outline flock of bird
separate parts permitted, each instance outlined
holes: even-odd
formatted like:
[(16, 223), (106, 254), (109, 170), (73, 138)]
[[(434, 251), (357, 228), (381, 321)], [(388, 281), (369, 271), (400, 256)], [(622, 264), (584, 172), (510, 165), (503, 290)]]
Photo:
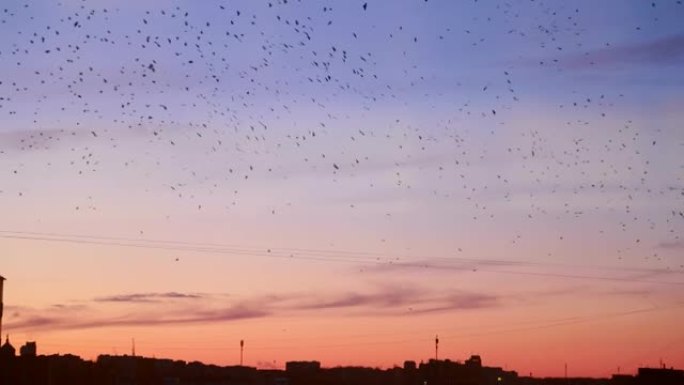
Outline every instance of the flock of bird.
[[(607, 233), (651, 232), (647, 237), (683, 248), (684, 196), (680, 154), (682, 138), (667, 130), (644, 129), (644, 122), (611, 115), (629, 96), (621, 89), (575, 86), (549, 92), (549, 103), (540, 103), (556, 121), (535, 121), (523, 113), (525, 103), (535, 103), (535, 84), (524, 84), (539, 73), (550, 79), (563, 78), (571, 66), (591, 58), (596, 45), (584, 19), (589, 10), (558, 1), (504, 1), (487, 4), (475, 0), (461, 7), (470, 13), (453, 23), (453, 15), (439, 14), (450, 5), (436, 0), (303, 2), (292, 0), (253, 2), (168, 2), (160, 5), (74, 0), (44, 7), (32, 1), (11, 1), (0, 6), (0, 199), (7, 202), (32, 198), (24, 174), (66, 168), (66, 184), (105, 172), (120, 175), (143, 173), (147, 181), (130, 189), (150, 189), (151, 194), (172, 194), (180, 205), (204, 212), (239, 205), (238, 195), (256, 179), (289, 180), (304, 172), (341, 189), (383, 190), (407, 199), (431, 199), (439, 205), (463, 204), (468, 221), (496, 220), (502, 205), (523, 202), (522, 220), (560, 220), (577, 223), (592, 212), (609, 211)], [(664, 8), (684, 15), (681, 1), (643, 3), (644, 22), (629, 28), (639, 32), (658, 23)], [(683, 272), (682, 262), (661, 259), (651, 243), (642, 254), (657, 266)], [(273, 216), (298, 205), (275, 194), (263, 205)], [(67, 210), (95, 210), (107, 200), (85, 192), (80, 202)], [(639, 202), (658, 200), (670, 205), (652, 216), (640, 217)], [(679, 177), (668, 185), (653, 185), (663, 166)], [(222, 208), (201, 202), (206, 193), (225, 197)], [(531, 56), (508, 50), (517, 44), (534, 50)], [(505, 51), (492, 57), (508, 59), (500, 64), (488, 59), (493, 50)], [(628, 248), (640, 247), (642, 237), (635, 233)], [(352, 211), (360, 205), (350, 197), (347, 207)], [(559, 231), (558, 242), (568, 236)], [(49, 156), (61, 151), (67, 156)]]

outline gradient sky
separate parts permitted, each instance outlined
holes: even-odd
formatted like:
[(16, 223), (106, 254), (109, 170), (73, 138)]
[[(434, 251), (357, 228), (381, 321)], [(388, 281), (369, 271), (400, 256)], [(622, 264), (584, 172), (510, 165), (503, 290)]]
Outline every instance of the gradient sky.
[(0, 7), (0, 273), (6, 277), (4, 327), (15, 346), (37, 339), (40, 353), (74, 353), (90, 359), (101, 353), (129, 354), (133, 337), (139, 354), (229, 365), (239, 361), (239, 340), (246, 340), (245, 364), (282, 368), (288, 360), (317, 359), (325, 366), (358, 365), (385, 367), (434, 358), (434, 336), (440, 336), (440, 357), (462, 360), (473, 354), (483, 355), (483, 363), (534, 375), (561, 375), (566, 362), (570, 375), (603, 376), (659, 363), (684, 368), (684, 91), (684, 6), (681, 1), (458, 1), (443, 0), (293, 1), (157, 1), (71, 0), (44, 2), (9, 0)]

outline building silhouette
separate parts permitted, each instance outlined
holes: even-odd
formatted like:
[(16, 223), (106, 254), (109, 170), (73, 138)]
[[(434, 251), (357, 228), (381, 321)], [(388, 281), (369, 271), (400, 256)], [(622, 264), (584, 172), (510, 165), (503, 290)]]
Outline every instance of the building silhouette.
[(13, 358), (16, 354), (16, 350), (12, 345), (9, 340), (9, 335), (7, 335), (6, 338), (5, 342), (0, 348), (0, 357), (7, 359)]
[(25, 357), (36, 357), (37, 355), (37, 346), (36, 342), (32, 341), (30, 342), (26, 342), (20, 349), (20, 356)]
[(666, 368), (639, 368), (636, 376), (635, 377), (636, 384), (642, 385), (643, 384), (672, 385), (679, 385), (684, 384), (684, 370), (679, 370), (672, 368)]

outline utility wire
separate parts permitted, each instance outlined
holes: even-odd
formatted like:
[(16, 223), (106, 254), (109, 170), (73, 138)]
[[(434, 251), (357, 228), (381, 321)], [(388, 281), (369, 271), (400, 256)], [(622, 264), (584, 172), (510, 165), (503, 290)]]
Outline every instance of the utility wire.
[[(588, 268), (595, 269), (604, 269), (608, 267), (572, 265), (563, 265), (537, 262), (449, 257), (432, 258), (428, 261), (405, 261), (400, 258), (387, 258), (378, 253), (367, 253), (355, 251), (342, 251), (295, 248), (279, 248), (269, 249), (231, 245), (123, 238), (67, 234), (7, 231), (0, 231), (0, 238), (33, 241), (41, 241), (106, 246), (128, 247), (221, 254), (328, 262), (375, 265), (381, 267), (430, 269), (439, 270), (470, 271), (500, 274), (548, 277), (575, 279), (646, 283), (653, 284), (684, 286), (683, 281), (669, 281), (649, 280), (638, 277), (625, 277), (568, 273), (559, 273), (544, 271), (524, 271), (496, 268), (491, 266), (507, 265), (521, 267), (535, 266)], [(675, 274), (679, 272), (663, 269), (645, 269), (631, 268), (626, 271), (645, 273), (654, 275), (663, 274)], [(477, 268), (455, 265), (456, 262), (477, 264)], [(449, 264), (437, 264), (432, 261), (444, 262)]]

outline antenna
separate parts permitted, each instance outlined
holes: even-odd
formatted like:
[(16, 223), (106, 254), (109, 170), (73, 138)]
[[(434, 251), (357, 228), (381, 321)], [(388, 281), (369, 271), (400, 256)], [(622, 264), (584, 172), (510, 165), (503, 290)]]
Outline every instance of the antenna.
[(135, 357), (136, 355), (136, 349), (135, 342), (135, 338), (132, 338), (132, 356)]
[(240, 340), (240, 366), (243, 366), (243, 360), (244, 344), (244, 340)]
[(438, 335), (436, 335), (435, 340), (435, 360), (438, 360), (438, 352), (439, 340)]

